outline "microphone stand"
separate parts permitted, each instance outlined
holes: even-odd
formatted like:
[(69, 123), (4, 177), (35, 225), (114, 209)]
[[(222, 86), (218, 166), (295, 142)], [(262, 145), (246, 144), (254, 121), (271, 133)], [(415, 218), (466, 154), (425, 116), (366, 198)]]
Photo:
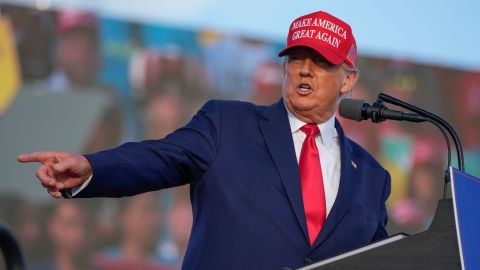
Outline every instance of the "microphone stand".
[[(455, 144), (457, 155), (458, 166), (460, 171), (464, 172), (464, 158), (463, 149), (459, 137), (453, 127), (446, 121), (440, 117), (432, 113), (384, 93), (380, 93), (377, 100), (386, 102), (409, 110), (425, 117), (427, 121), (437, 126), (444, 136), (447, 143), (448, 155), (447, 167), (445, 171), (444, 188), (443, 199), (440, 199), (437, 204), (437, 208), (432, 223), (427, 231), (418, 235), (419, 241), (423, 233), (426, 239), (438, 241), (439, 248), (443, 248), (450, 243), (455, 243), (455, 250), (452, 250), (453, 253), (445, 253), (445, 255), (456, 256), (459, 258), (457, 241), (447, 241), (443, 240), (447, 237), (453, 240), (453, 236), (457, 237), (455, 227), (455, 222), (453, 210), (453, 203), (451, 198), (447, 199), (446, 196), (446, 192), (447, 186), (450, 181), (451, 151), (449, 140), (444, 129), (449, 133)], [(453, 256), (449, 258), (453, 260)], [(449, 248), (454, 248), (450, 246)]]

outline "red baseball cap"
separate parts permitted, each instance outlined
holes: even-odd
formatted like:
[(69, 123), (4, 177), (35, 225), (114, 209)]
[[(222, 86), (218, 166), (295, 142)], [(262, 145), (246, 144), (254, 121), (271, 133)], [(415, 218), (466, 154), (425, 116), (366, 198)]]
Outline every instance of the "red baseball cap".
[(277, 56), (283, 56), (288, 54), (288, 50), (294, 47), (301, 46), (308, 47), (316, 51), (326, 58), (332, 64), (337, 65), (345, 62), (352, 68), (356, 67), (357, 55), (357, 48), (355, 39), (350, 26), (345, 22), (323, 11), (320, 11), (302, 16), (294, 20), (290, 26), (286, 46)]
[(92, 13), (87, 11), (77, 10), (63, 10), (58, 15), (58, 31), (62, 34), (76, 28), (82, 28), (94, 30), (97, 30), (97, 20), (96, 16)]

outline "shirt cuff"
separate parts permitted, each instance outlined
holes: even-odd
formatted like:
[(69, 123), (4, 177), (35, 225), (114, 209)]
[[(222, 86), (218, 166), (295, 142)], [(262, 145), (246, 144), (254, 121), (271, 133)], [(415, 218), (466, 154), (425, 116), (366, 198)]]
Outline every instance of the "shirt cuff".
[(73, 197), (75, 196), (80, 192), (86, 187), (87, 187), (91, 180), (93, 176), (93, 172), (92, 174), (80, 187), (76, 186), (78, 187), (72, 187), (71, 190), (71, 196)]

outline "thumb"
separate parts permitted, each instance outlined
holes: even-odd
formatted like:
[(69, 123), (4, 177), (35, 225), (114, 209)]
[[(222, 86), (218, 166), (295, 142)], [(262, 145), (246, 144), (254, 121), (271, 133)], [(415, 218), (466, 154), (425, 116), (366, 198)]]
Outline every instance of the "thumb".
[(54, 171), (58, 173), (63, 173), (69, 170), (73, 170), (75, 167), (76, 163), (74, 158), (70, 157), (69, 158), (62, 160), (59, 162), (54, 164), (53, 167)]

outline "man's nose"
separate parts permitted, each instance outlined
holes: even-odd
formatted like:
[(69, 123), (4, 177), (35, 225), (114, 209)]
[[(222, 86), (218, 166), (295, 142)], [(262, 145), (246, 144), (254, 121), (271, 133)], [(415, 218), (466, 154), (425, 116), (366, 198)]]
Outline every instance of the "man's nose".
[(302, 64), (300, 71), (300, 75), (305, 77), (312, 76), (313, 61), (309, 58), (307, 58), (309, 57), (305, 58)]

